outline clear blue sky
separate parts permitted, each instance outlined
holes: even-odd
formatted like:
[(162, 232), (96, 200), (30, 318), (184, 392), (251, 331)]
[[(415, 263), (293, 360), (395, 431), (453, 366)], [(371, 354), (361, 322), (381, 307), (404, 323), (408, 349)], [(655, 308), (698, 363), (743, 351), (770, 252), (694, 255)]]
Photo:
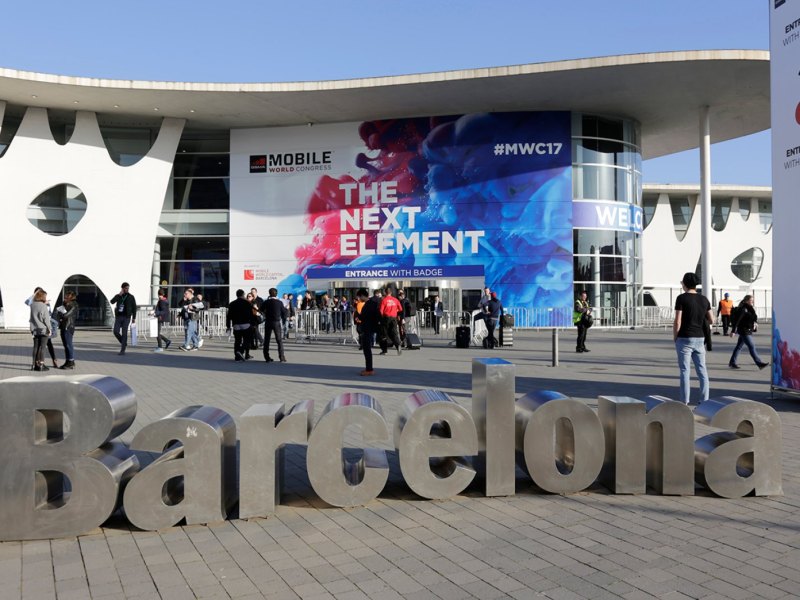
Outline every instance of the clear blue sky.
[[(705, 49), (768, 49), (768, 0), (574, 0), (567, 2), (535, 0), (341, 0), (230, 2), (199, 0), (141, 0), (129, 3), (90, 0), (71, 2), (45, 0), (37, 2), (13, 2), (3, 7), (3, 34), (0, 38), (0, 67), (49, 73), (121, 79), (240, 82), (267, 82), (336, 79), (506, 65), (640, 52)], [(712, 147), (712, 182), (770, 186), (769, 131)], [(698, 182), (699, 159), (696, 151), (645, 162), (646, 182)]]

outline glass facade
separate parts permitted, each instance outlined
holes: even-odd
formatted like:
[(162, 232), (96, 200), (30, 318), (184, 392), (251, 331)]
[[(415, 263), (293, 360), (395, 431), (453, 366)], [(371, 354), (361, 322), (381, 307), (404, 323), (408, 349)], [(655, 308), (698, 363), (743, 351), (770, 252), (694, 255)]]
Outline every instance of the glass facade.
[(176, 306), (186, 287), (191, 287), (214, 307), (226, 306), (229, 299), (229, 281), (230, 134), (227, 130), (189, 130), (184, 131), (177, 150), (170, 180), (165, 196), (154, 253), (152, 298), (156, 297), (157, 289), (162, 286), (168, 290), (170, 305)]
[[(640, 140), (638, 123), (630, 120), (573, 113), (572, 122), (573, 201), (608, 201), (642, 206), (642, 189)], [(593, 307), (608, 309), (625, 309), (641, 305), (641, 235), (633, 232), (574, 227), (574, 279), (575, 293), (586, 289), (590, 303)]]

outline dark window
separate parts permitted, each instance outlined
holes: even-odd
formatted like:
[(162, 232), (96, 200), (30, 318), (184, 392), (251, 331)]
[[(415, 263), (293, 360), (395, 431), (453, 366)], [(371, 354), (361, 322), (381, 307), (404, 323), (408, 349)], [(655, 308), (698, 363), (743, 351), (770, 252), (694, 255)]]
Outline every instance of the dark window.
[(229, 176), (230, 170), (230, 158), (228, 154), (184, 154), (178, 153), (175, 158), (173, 174), (174, 177), (225, 177)]
[(173, 197), (172, 210), (211, 210), (215, 209), (226, 210), (230, 207), (229, 179), (225, 178), (218, 179), (173, 179)]
[(229, 237), (163, 237), (158, 239), (160, 246), (160, 260), (165, 261), (201, 260), (220, 261), (229, 260)]
[(161, 261), (160, 266), (160, 272), (159, 276), (162, 281), (166, 280), (169, 285), (190, 285), (195, 286), (218, 285), (227, 285), (229, 281), (229, 262), (203, 262), (195, 261), (183, 262)]

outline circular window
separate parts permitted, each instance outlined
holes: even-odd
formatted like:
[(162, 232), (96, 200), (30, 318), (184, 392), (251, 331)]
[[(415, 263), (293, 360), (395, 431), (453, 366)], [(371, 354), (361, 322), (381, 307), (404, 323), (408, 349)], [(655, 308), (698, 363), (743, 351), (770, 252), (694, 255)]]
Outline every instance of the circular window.
[(55, 236), (64, 235), (72, 231), (85, 214), (87, 206), (86, 198), (79, 188), (70, 184), (60, 184), (45, 191), (32, 201), (27, 209), (27, 217), (30, 223), (43, 232)]

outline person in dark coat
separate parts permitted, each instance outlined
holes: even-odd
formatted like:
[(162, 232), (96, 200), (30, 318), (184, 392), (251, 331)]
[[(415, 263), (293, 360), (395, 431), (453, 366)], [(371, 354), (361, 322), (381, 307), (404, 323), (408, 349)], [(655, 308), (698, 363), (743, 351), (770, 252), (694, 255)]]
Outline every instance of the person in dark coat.
[(260, 309), (264, 316), (265, 330), (265, 340), (263, 346), (263, 350), (265, 362), (275, 362), (269, 355), (269, 349), (271, 337), (274, 334), (278, 348), (279, 358), (280, 362), (287, 362), (284, 352), (283, 338), (282, 333), (282, 321), (288, 317), (288, 312), (282, 301), (277, 296), (278, 292), (276, 288), (270, 288), (268, 292), (268, 299), (263, 302)]
[(126, 351), (129, 325), (135, 324), (136, 316), (136, 301), (134, 296), (129, 293), (129, 283), (123, 281), (120, 292), (110, 299), (110, 304), (116, 304), (115, 313), (115, 320), (113, 330), (113, 334), (119, 342), (121, 348), (118, 354), (123, 356)]
[(754, 303), (753, 295), (745, 295), (738, 307), (732, 325), (730, 336), (733, 337), (734, 332), (738, 334), (739, 338), (729, 361), (729, 367), (735, 369), (741, 368), (736, 361), (743, 346), (746, 345), (754, 362), (759, 369), (763, 369), (769, 365), (769, 362), (762, 361), (758, 354), (752, 339), (752, 335), (757, 329), (757, 323), (758, 319), (753, 305)]
[(502, 313), (502, 305), (495, 292), (491, 292), (491, 298), (486, 307), (487, 311), (486, 322), (488, 332), (487, 337), (488, 341), (486, 346), (490, 349), (494, 349), (498, 344), (498, 342), (494, 336), (494, 333)]
[(157, 347), (153, 352), (162, 352), (171, 345), (171, 340), (162, 334), (162, 327), (170, 321), (170, 311), (169, 302), (167, 299), (167, 290), (162, 288), (158, 293), (158, 301), (154, 308), (154, 313), (157, 323)]
[(75, 300), (77, 295), (72, 291), (67, 291), (64, 295), (64, 299), (62, 305), (56, 309), (56, 313), (62, 342), (65, 350), (66, 360), (59, 368), (63, 370), (71, 369), (75, 368), (73, 339), (78, 309), (78, 305)]
[(245, 299), (245, 291), (239, 288), (236, 292), (236, 299), (228, 305), (226, 323), (228, 330), (232, 330), (234, 337), (234, 353), (236, 361), (244, 361), (250, 357), (249, 353), (251, 340), (252, 328), (251, 322), (253, 317), (252, 312), (252, 303)]
[(360, 312), (354, 314), (360, 337), (360, 344), (364, 354), (365, 360), (365, 369), (360, 372), (360, 376), (370, 376), (374, 375), (372, 355), (372, 342), (380, 327), (380, 306), (381, 298), (374, 296), (370, 297), (369, 293), (364, 287), (357, 291), (356, 297), (358, 302), (364, 302)]

